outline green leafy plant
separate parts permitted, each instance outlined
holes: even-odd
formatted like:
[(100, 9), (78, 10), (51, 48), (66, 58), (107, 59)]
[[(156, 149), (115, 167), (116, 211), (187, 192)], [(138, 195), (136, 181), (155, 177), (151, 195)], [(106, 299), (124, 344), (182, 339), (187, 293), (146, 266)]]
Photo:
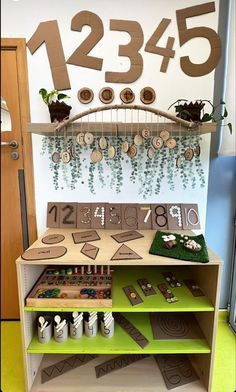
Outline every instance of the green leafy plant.
[(39, 93), (41, 96), (44, 102), (47, 106), (51, 104), (52, 102), (59, 101), (59, 102), (63, 100), (64, 99), (71, 98), (65, 94), (57, 92), (59, 91), (55, 89), (54, 89), (50, 92), (46, 92), (48, 91), (44, 88), (41, 88), (39, 91)]

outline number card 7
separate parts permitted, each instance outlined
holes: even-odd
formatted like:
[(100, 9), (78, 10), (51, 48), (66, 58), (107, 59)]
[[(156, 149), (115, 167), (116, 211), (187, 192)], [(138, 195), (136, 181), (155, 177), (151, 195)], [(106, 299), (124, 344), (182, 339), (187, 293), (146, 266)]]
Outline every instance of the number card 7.
[(138, 229), (143, 230), (151, 230), (152, 228), (152, 212), (150, 204), (139, 204), (137, 205), (138, 213)]

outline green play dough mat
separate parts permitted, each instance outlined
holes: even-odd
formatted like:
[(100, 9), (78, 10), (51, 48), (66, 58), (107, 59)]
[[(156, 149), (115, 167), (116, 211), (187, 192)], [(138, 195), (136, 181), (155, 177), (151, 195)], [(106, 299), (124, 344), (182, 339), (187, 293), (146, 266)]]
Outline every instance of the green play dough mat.
[[(188, 239), (193, 239), (203, 247), (200, 251), (196, 252), (191, 251), (185, 248), (183, 243), (180, 243), (180, 239), (183, 239), (180, 234), (161, 232), (162, 231), (157, 231), (149, 252), (150, 254), (162, 256), (172, 258), (189, 261), (205, 263), (209, 262), (209, 259), (206, 245), (204, 237), (202, 234), (197, 236), (188, 236)], [(172, 234), (176, 236), (177, 245), (169, 249), (165, 248), (165, 244), (162, 235), (168, 235)], [(188, 240), (184, 240), (185, 242)]]

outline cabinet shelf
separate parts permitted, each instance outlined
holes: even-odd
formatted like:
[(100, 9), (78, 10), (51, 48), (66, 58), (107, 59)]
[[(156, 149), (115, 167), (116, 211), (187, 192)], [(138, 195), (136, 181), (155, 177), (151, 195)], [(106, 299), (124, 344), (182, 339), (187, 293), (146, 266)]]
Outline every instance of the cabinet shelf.
[(116, 323), (115, 325), (115, 333), (112, 339), (105, 339), (99, 332), (97, 336), (93, 338), (89, 338), (83, 334), (82, 338), (75, 340), (68, 338), (66, 342), (62, 343), (58, 343), (52, 338), (50, 342), (46, 344), (42, 344), (38, 342), (37, 335), (34, 336), (27, 350), (28, 353), (41, 354), (43, 353), (48, 354), (86, 354), (135, 354), (139, 353), (156, 354), (162, 353), (169, 354), (186, 353), (186, 354), (209, 353), (211, 352), (210, 348), (205, 339), (154, 340), (153, 337), (151, 325), (149, 319), (149, 314), (145, 313), (141, 314), (137, 314), (123, 313), (126, 318), (137, 327), (144, 336), (151, 342), (143, 349)]

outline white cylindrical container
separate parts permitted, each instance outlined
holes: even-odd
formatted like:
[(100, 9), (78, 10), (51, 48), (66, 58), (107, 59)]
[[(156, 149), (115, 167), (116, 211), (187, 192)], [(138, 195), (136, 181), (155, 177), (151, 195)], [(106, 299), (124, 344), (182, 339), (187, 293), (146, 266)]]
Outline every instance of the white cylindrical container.
[(77, 328), (76, 326), (75, 328), (75, 324), (71, 322), (70, 323), (70, 337), (73, 339), (77, 339), (82, 337), (83, 333), (83, 321), (82, 319), (80, 323)]
[(95, 337), (97, 335), (98, 327), (98, 322), (96, 319), (93, 324), (90, 326), (89, 327), (89, 322), (87, 321), (84, 322), (85, 329), (85, 333), (87, 337)]
[(46, 320), (44, 321), (48, 321), (48, 325), (41, 331), (42, 328), (40, 324), (38, 322), (38, 339), (40, 343), (47, 343), (51, 340), (52, 336), (52, 324), (51, 320)]
[(68, 323), (66, 320), (66, 324), (58, 331), (57, 332), (56, 325), (55, 323), (54, 325), (54, 338), (57, 342), (61, 343), (66, 341), (68, 338)]
[(102, 336), (107, 337), (105, 338), (110, 338), (114, 336), (114, 319), (113, 319), (110, 325), (108, 326), (110, 327), (105, 327), (104, 322), (105, 321), (101, 321), (101, 332)]

